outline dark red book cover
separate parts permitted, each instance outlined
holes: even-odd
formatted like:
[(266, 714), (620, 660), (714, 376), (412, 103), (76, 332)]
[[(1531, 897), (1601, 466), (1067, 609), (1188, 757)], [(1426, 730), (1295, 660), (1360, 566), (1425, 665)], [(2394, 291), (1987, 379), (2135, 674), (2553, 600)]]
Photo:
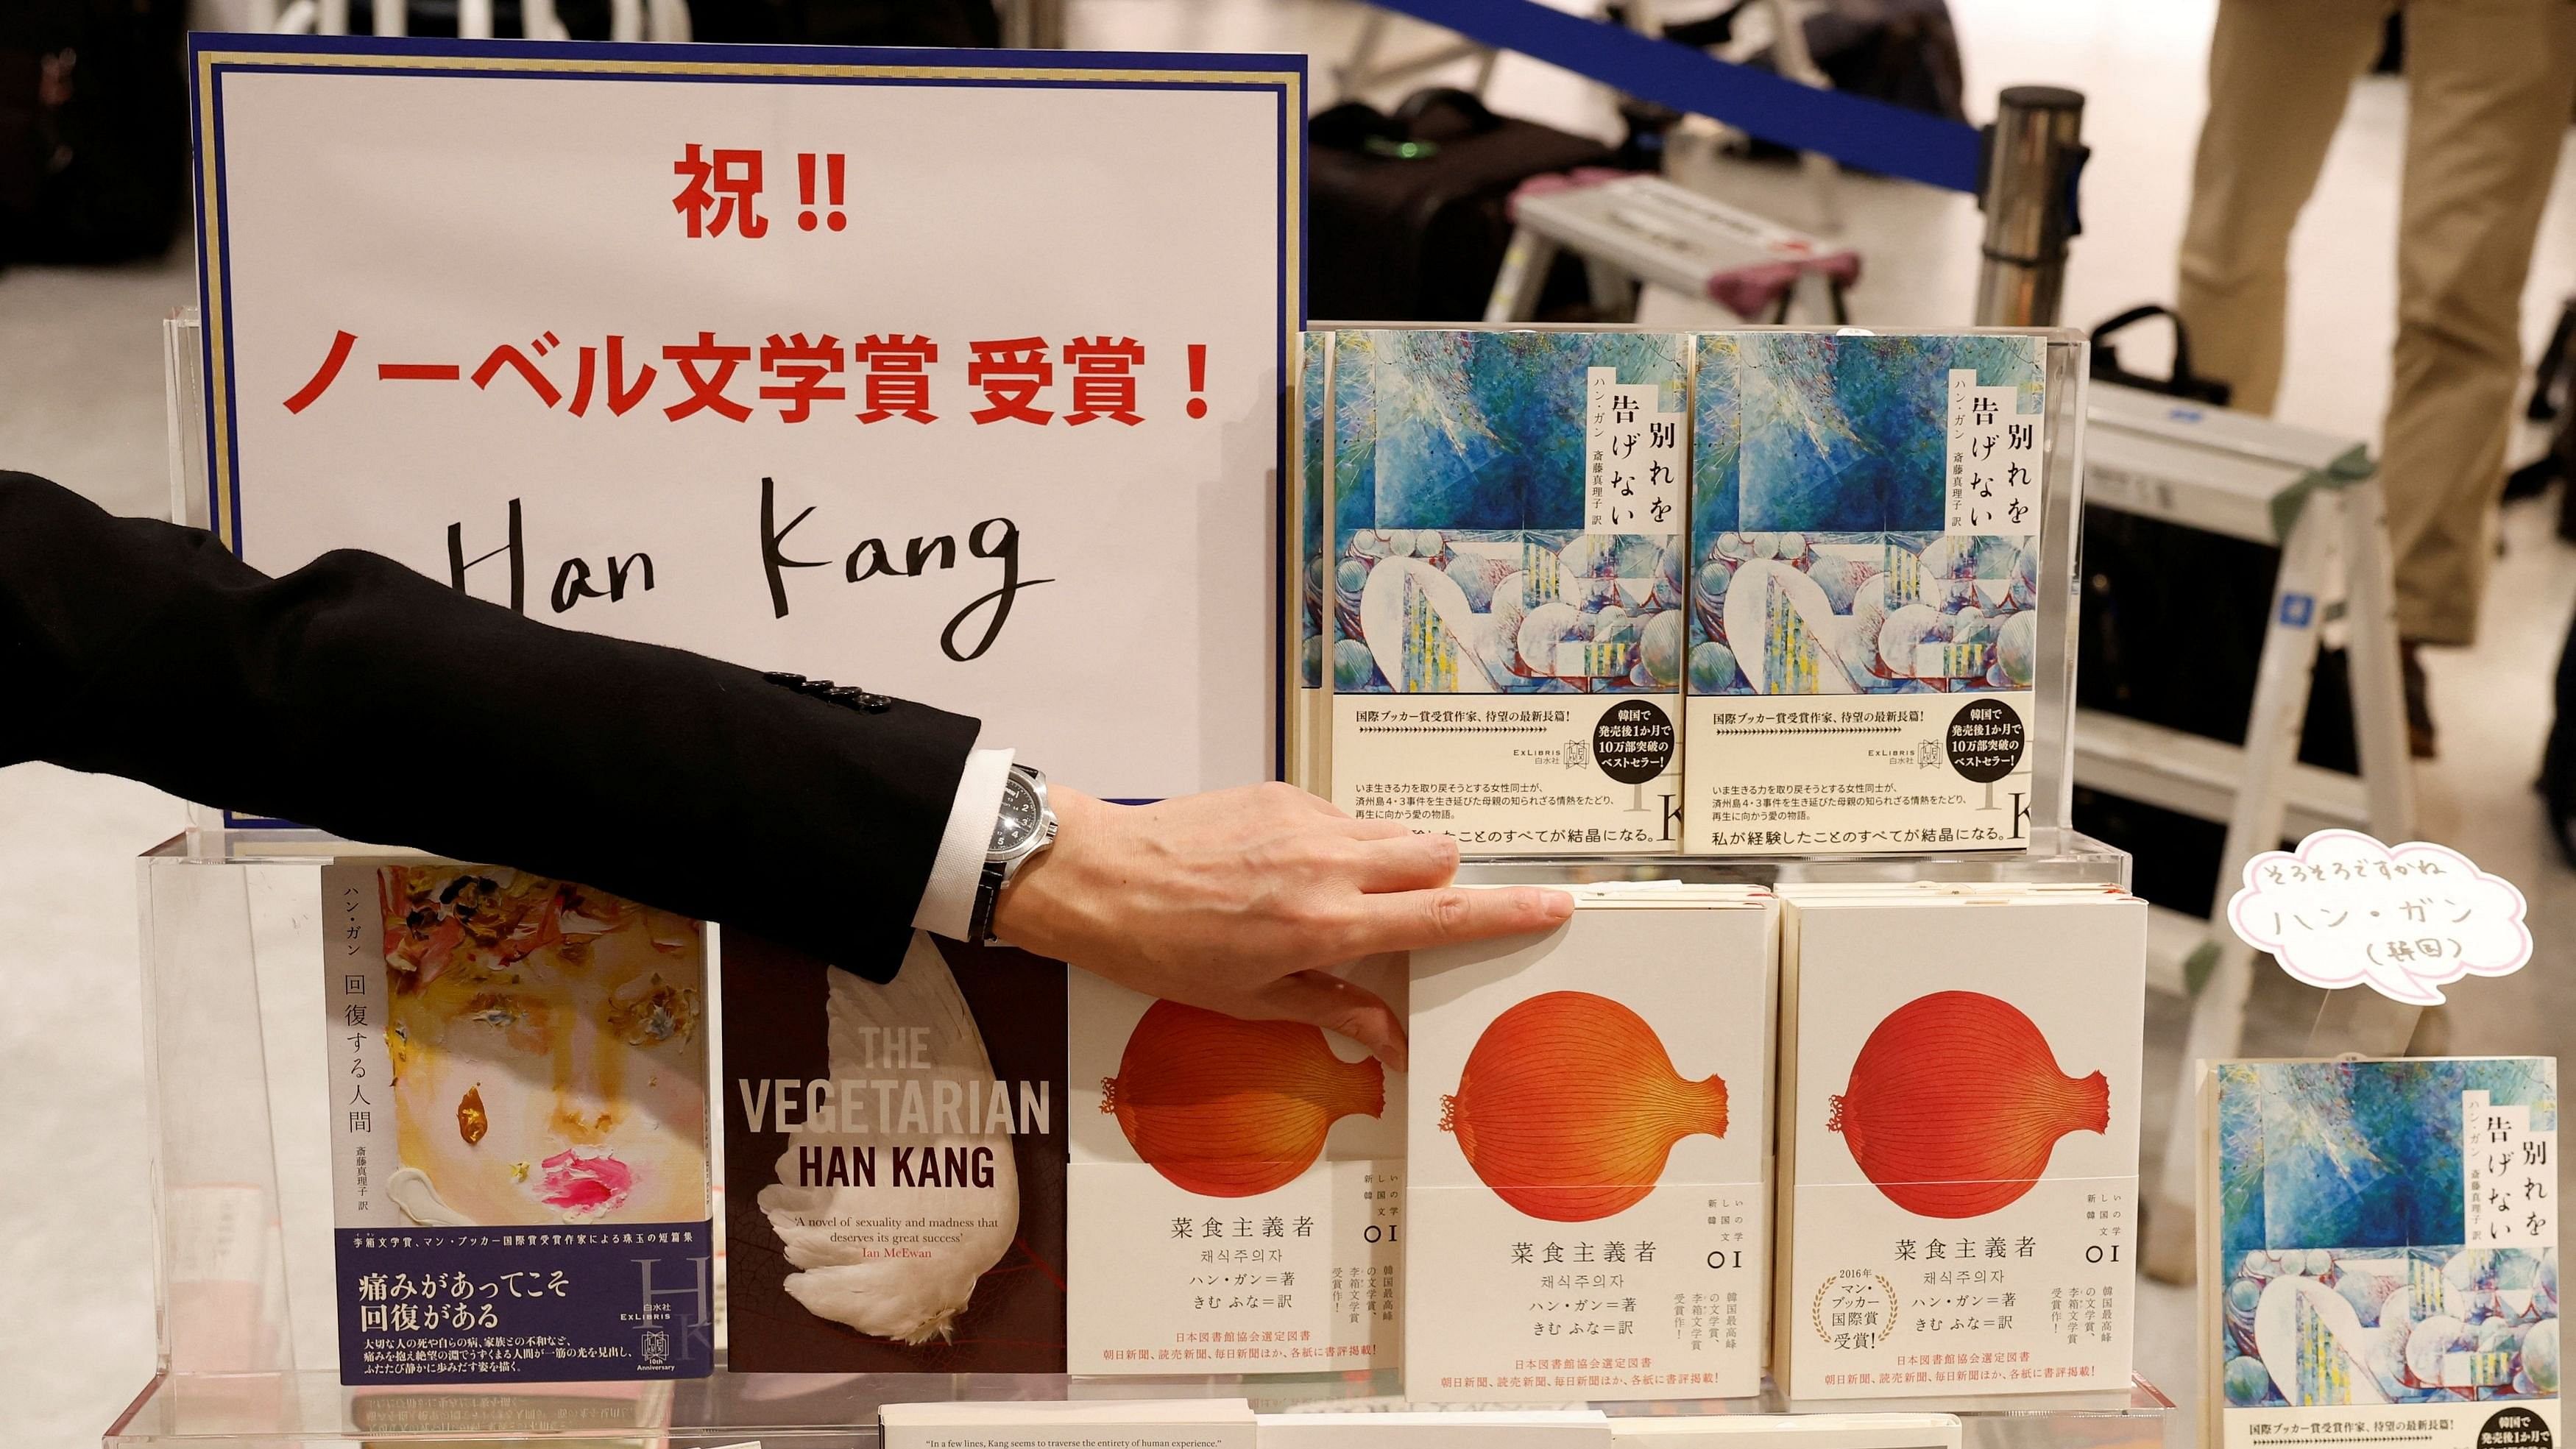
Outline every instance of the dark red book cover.
[(729, 930), (721, 942), (725, 1071), (728, 1366), (738, 1372), (1064, 1372), (1065, 1365), (1066, 967), (1025, 953), (915, 935), (895, 981), (879, 986), (784, 947)]

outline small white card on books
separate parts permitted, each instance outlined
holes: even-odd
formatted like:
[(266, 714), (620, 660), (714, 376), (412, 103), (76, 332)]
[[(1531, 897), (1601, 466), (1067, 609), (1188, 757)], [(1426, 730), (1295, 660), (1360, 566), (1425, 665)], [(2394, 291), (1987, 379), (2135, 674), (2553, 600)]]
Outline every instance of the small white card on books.
[(1611, 1449), (1611, 1423), (1598, 1410), (1334, 1412), (1258, 1415), (1259, 1449)]
[(1759, 1392), (1768, 1260), (1767, 1203), (1769, 1054), (1776, 953), (1773, 902), (1757, 892), (1681, 889), (1620, 895), (1584, 892), (1570, 922), (1541, 937), (1415, 953), (1412, 978), (1406, 1342), (1407, 1393), (1417, 1401), (1545, 1402), (1725, 1397)]
[(1961, 1423), (1952, 1414), (1906, 1412), (1755, 1415), (1693, 1415), (1619, 1418), (1611, 1421), (1614, 1438), (1623, 1442), (1620, 1449), (1961, 1449)]
[[(1069, 983), (1071, 1134), (1068, 1176), (1068, 1366), (1090, 1374), (1265, 1373), (1391, 1367), (1400, 1341), (1399, 1280), (1405, 1130), (1404, 1081), (1352, 1042), (1298, 1021), (1245, 1021), (1131, 991), (1078, 971)], [(1402, 1009), (1405, 982), (1401, 958), (1386, 957), (1352, 967), (1351, 978)]]
[(2145, 904), (2116, 891), (2008, 891), (1949, 897), (1900, 887), (1883, 892), (1783, 890), (1778, 1276), (1772, 1375), (1793, 1402), (1875, 1398), (1967, 1399), (2049, 1393), (2127, 1394), (2131, 1368)]
[(1149, 1441), (1154, 1449), (1256, 1449), (1255, 1419), (1245, 1399), (1058, 1401), (991, 1400), (888, 1404), (879, 1409), (883, 1449), (1136, 1449)]

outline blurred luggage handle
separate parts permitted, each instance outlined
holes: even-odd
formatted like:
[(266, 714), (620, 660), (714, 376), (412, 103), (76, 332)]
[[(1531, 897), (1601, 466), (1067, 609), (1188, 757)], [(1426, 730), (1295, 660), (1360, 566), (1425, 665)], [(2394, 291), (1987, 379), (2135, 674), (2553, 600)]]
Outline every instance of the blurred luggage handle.
[[(1475, 93), (1456, 87), (1430, 87), (1413, 92), (1391, 116), (1361, 102), (1344, 102), (1318, 113), (1309, 121), (1309, 140), (1315, 145), (1395, 160), (1424, 160), (1439, 154), (1441, 139), (1492, 133), (1504, 123)], [(1453, 118), (1447, 126), (1436, 123), (1443, 116)]]
[[(2191, 370), (2187, 331), (2180, 316), (2162, 304), (2146, 303), (2128, 309), (2096, 325), (2091, 332), (2091, 378), (2219, 407), (2228, 405), (2233, 386), (2224, 380), (2200, 377)], [(2116, 347), (2109, 341), (2112, 335), (2131, 325), (2161, 316), (2169, 320), (2173, 333), (2171, 375), (2161, 379), (2131, 372), (2120, 366)]]
[(1476, 93), (1459, 87), (1428, 87), (1415, 91), (1401, 103), (1394, 114), (1394, 120), (1402, 125), (1408, 134), (1422, 128), (1425, 119), (1445, 110), (1463, 120), (1469, 133), (1478, 134), (1491, 132), (1501, 127), (1502, 121)]

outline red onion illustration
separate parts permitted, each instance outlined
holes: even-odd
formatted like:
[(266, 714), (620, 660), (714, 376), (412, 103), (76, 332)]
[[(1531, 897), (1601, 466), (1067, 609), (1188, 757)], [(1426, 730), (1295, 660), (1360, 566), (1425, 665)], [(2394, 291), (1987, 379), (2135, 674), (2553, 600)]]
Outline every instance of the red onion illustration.
[(1945, 991), (1918, 998), (1887, 1016), (1863, 1043), (1844, 1094), (1832, 1097), (1827, 1128), (1840, 1133), (1865, 1175), (1892, 1201), (1909, 1212), (1936, 1218), (1969, 1218), (1995, 1211), (2024, 1195), (2045, 1169), (2057, 1140), (2073, 1130), (2107, 1131), (2110, 1089), (2102, 1072), (2078, 1079), (2062, 1074), (2047, 1040), (2028, 1016), (2007, 1002), (1976, 992)]
[(1727, 1127), (1727, 1088), (1717, 1075), (1693, 1082), (1680, 1076), (1654, 1029), (1632, 1009), (1600, 995), (1562, 990), (1532, 997), (1505, 1011), (1487, 1026), (1467, 1060), (1456, 1093), (1442, 1098), (1441, 1130), (1452, 1132), (1477, 1176), (1517, 1210), (1535, 1218), (1569, 1222), (1599, 1219), (1631, 1206), (1652, 1192), (1675, 1142), (1695, 1133), (1723, 1136)]
[(1347, 1061), (1335, 1055), (1319, 1027), (1287, 1021), (1250, 1021), (1158, 999), (1132, 1030), (1116, 1077), (1103, 1079), (1102, 1112), (1114, 1113), (1138, 1156), (1182, 1189), (1208, 1197), (1240, 1197), (1266, 1192), (1292, 1181), (1319, 1157), (1331, 1124), (1347, 1115), (1378, 1116), (1384, 1108), (1384, 1070), (1374, 1058)]

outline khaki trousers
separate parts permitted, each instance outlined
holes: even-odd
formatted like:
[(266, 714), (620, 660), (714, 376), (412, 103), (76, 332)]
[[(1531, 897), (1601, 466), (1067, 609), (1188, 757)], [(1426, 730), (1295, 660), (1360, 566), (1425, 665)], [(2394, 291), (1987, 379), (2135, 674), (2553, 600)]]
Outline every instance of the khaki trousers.
[[(2520, 304), (2537, 228), (2576, 91), (2576, 5), (2567, 0), (2414, 0), (2405, 6), (2408, 118), (2401, 193), (2398, 326), (2380, 462), (2394, 550), (2399, 627), (2404, 638), (2443, 645), (2472, 643), (2489, 560), (2512, 401), (2521, 371)], [(2310, 196), (2353, 82), (2376, 53), (2390, 0), (2221, 0), (2209, 60), (2209, 107), (2198, 145), (2191, 209), (2180, 254), (2178, 304), (2193, 346), (2195, 370), (2234, 384), (2234, 406), (2268, 414), (2281, 376), (2289, 235)]]

